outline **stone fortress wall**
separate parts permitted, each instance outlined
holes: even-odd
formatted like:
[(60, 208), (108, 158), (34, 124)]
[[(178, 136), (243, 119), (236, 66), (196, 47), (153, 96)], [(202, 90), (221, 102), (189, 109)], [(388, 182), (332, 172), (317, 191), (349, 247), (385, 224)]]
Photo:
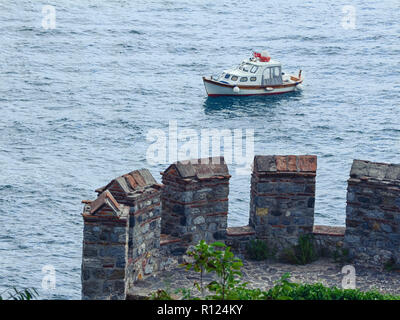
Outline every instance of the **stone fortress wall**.
[(183, 261), (186, 250), (203, 238), (206, 242), (223, 241), (237, 252), (245, 252), (246, 244), (252, 239), (261, 239), (280, 250), (296, 243), (300, 234), (312, 234), (317, 244), (331, 252), (339, 247), (347, 248), (354, 262), (379, 268), (390, 260), (400, 264), (400, 165), (377, 163), (354, 159), (348, 182), (346, 217), (346, 227), (318, 226), (314, 224), (315, 184), (318, 157), (310, 155), (274, 156), (255, 156), (251, 176), (249, 224), (244, 227), (227, 227), (229, 183), (229, 170), (222, 157), (192, 160), (173, 163), (162, 173), (162, 184), (158, 184), (147, 169), (136, 170), (114, 179), (107, 185), (96, 190), (98, 197), (95, 201), (84, 200), (83, 218), (84, 222), (82, 266), (82, 299), (124, 299), (137, 282), (160, 271), (171, 269)]

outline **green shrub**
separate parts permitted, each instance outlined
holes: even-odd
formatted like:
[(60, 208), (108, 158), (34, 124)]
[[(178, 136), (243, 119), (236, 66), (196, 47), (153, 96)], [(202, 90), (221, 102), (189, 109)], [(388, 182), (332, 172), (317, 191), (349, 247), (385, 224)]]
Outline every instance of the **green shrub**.
[[(335, 287), (327, 287), (320, 283), (312, 284), (302, 284), (289, 282), (290, 274), (286, 272), (275, 284), (272, 288), (267, 291), (263, 291), (260, 289), (248, 289), (246, 283), (240, 283), (226, 291), (224, 299), (229, 300), (400, 300), (400, 296), (397, 295), (383, 294), (377, 291), (368, 291), (364, 292), (357, 289), (342, 289)], [(157, 293), (152, 295), (152, 299), (165, 300), (173, 299), (164, 291), (160, 289)], [(208, 295), (203, 299), (212, 300), (221, 300), (221, 296), (217, 295)], [(180, 289), (187, 294), (181, 298), (186, 299), (197, 299), (187, 293), (191, 291), (186, 289)]]
[(6, 293), (7, 295), (4, 299), (2, 295), (6, 292), (3, 292), (0, 296), (0, 300), (31, 300), (38, 296), (38, 291), (34, 288), (30, 288), (19, 290), (18, 291), (15, 287), (13, 288), (12, 288), (11, 292)]
[[(187, 254), (194, 259), (193, 263), (187, 263), (183, 265), (188, 270), (193, 269), (195, 271), (200, 273), (200, 285), (196, 281), (194, 285), (198, 290), (203, 298), (204, 296), (204, 291), (203, 276), (205, 272), (210, 273), (215, 273), (217, 276), (217, 280), (210, 283), (205, 287), (215, 294), (212, 296), (216, 299), (220, 299), (225, 300), (230, 291), (240, 282), (237, 278), (242, 276), (240, 269), (243, 264), (241, 260), (235, 256), (225, 244), (220, 242), (215, 242), (209, 245), (202, 239), (194, 248), (194, 250), (188, 252)], [(180, 291), (187, 297), (192, 297), (191, 292), (184, 289)]]
[(266, 294), (267, 299), (274, 300), (400, 300), (400, 296), (396, 296), (387, 294), (382, 294), (376, 291), (371, 291), (363, 292), (357, 289), (340, 289), (336, 287), (327, 287), (320, 283), (312, 284), (303, 284), (293, 283), (288, 280), (290, 276), (288, 273), (283, 275), (274, 287), (269, 290)]
[(395, 259), (392, 256), (384, 265), (384, 269), (387, 271), (399, 271), (400, 269), (400, 264), (396, 263)]
[(273, 258), (275, 255), (275, 250), (271, 249), (266, 242), (258, 239), (254, 240), (252, 240), (248, 243), (246, 247), (247, 253), (250, 259), (256, 260), (258, 261), (265, 260), (269, 258)]
[[(187, 252), (187, 255), (193, 258), (193, 263), (186, 263), (181, 266), (185, 266), (186, 270), (194, 269), (194, 271), (200, 273), (200, 285), (195, 281), (194, 285), (200, 292), (201, 296), (204, 296), (204, 290), (203, 277), (205, 273), (213, 272), (215, 268), (213, 263), (216, 256), (216, 252), (215, 248), (220, 244), (215, 242), (213, 245), (209, 245), (202, 239), (194, 248), (193, 250)], [(190, 292), (184, 292), (185, 295), (190, 294)]]
[(349, 254), (349, 250), (350, 249), (337, 246), (335, 250), (333, 251), (332, 256), (334, 262), (341, 263), (346, 263), (351, 262), (350, 256)]
[[(227, 300), (265, 300), (267, 299), (266, 292), (261, 290), (262, 289), (253, 289), (247, 288), (247, 283), (241, 283), (232, 288), (228, 291), (227, 292), (225, 298)], [(210, 296), (208, 297), (214, 300), (215, 300), (215, 296)]]
[(299, 235), (298, 244), (288, 248), (284, 249), (281, 256), (281, 259), (286, 262), (293, 264), (297, 264), (304, 265), (315, 261), (318, 257), (317, 251), (315, 247), (313, 235), (307, 234)]
[(167, 290), (160, 289), (155, 292), (152, 293), (148, 299), (151, 300), (173, 300), (173, 299), (170, 294)]
[(221, 243), (216, 242), (211, 245), (216, 246), (222, 250), (215, 250), (214, 257), (211, 262), (212, 270), (217, 274), (218, 280), (210, 282), (206, 287), (213, 293), (212, 298), (218, 300), (224, 300), (229, 298), (231, 292), (238, 286), (244, 286), (247, 284), (240, 284), (239, 278), (241, 278), (242, 274), (240, 270), (243, 265), (242, 261), (238, 258), (231, 252), (229, 247)]
[(326, 258), (332, 258), (333, 256), (333, 255), (332, 251), (328, 248), (322, 246), (318, 246), (318, 253), (319, 257)]

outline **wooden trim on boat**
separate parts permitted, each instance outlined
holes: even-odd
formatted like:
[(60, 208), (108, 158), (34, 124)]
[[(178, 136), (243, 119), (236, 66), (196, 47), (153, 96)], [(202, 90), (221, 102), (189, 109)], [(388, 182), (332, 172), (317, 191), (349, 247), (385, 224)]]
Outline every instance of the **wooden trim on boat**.
[(254, 90), (261, 89), (265, 89), (266, 87), (270, 87), (275, 89), (280, 88), (285, 88), (295, 86), (301, 83), (302, 81), (303, 80), (298, 81), (298, 78), (292, 77), (290, 78), (294, 78), (297, 79), (298, 82), (294, 83), (277, 85), (268, 85), (256, 86), (236, 85), (224, 84), (213, 80), (207, 79), (204, 77), (203, 76), (203, 81), (211, 83), (219, 86), (232, 88), (236, 86), (237, 86), (241, 89)]

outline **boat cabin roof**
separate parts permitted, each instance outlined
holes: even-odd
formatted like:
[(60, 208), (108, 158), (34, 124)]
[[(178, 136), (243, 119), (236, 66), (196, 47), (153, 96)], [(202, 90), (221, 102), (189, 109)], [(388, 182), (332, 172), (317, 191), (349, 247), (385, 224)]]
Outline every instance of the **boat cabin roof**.
[(262, 62), (253, 58), (247, 58), (242, 61), (242, 63), (248, 63), (259, 66), (281, 66), (281, 63), (279, 61), (272, 59), (271, 58), (269, 62)]
[(276, 60), (271, 59), (269, 62), (262, 62), (257, 59), (252, 58), (248, 58), (243, 60), (239, 66), (224, 71), (224, 73), (234, 74), (239, 76), (249, 74), (259, 74), (263, 72), (266, 66), (267, 67), (280, 67), (282, 66), (280, 62)]

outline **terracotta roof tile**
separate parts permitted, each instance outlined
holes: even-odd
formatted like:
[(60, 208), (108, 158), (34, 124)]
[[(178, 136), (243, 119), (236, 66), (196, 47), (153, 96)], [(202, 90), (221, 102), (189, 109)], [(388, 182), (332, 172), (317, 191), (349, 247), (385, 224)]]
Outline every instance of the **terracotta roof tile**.
[(126, 193), (135, 191), (139, 188), (143, 188), (150, 187), (154, 185), (158, 185), (157, 181), (152, 176), (148, 169), (139, 169), (141, 170), (136, 170), (129, 173), (116, 178), (109, 182), (106, 186), (96, 189), (95, 192), (101, 193), (106, 190), (111, 188), (114, 183), (118, 183), (122, 190)]
[(134, 171), (130, 173), (130, 174), (136, 182), (138, 186), (142, 187), (146, 186), (146, 183), (144, 179), (141, 174), (137, 171)]
[(176, 170), (182, 178), (194, 178), (203, 179), (215, 177), (220, 176), (226, 177), (230, 177), (228, 168), (225, 162), (223, 157), (211, 157), (209, 158), (205, 158), (182, 161), (176, 162), (169, 166), (164, 172), (165, 174), (176, 169)]
[(124, 175), (124, 176), (129, 184), (129, 186), (132, 188), (130, 189), (135, 189), (138, 185), (134, 178), (129, 174), (128, 174)]
[(108, 207), (114, 211), (117, 216), (120, 206), (109, 191), (107, 190), (106, 190), (95, 200), (90, 204), (90, 214), (94, 215), (94, 214), (105, 206), (107, 205)]

